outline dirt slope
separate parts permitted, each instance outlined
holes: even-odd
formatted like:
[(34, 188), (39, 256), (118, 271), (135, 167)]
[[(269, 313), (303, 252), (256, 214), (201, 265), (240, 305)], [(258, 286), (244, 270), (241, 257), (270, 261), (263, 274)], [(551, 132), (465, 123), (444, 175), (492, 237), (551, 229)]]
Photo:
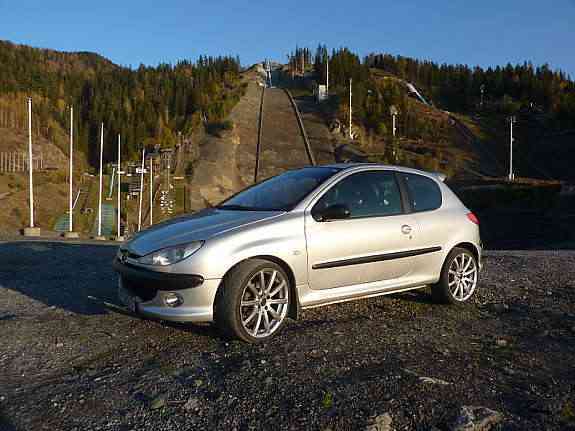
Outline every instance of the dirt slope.
[(258, 78), (257, 72), (249, 71), (244, 78), (248, 83), (246, 93), (232, 111), (228, 118), (234, 125), (233, 130), (222, 132), (219, 136), (207, 134), (201, 140), (199, 146), (199, 156), (193, 164), (193, 173), (190, 179), (190, 202), (192, 210), (198, 210), (217, 203), (253, 182), (253, 175), (255, 164), (257, 142), (259, 109), (261, 97), (261, 87), (257, 84)]

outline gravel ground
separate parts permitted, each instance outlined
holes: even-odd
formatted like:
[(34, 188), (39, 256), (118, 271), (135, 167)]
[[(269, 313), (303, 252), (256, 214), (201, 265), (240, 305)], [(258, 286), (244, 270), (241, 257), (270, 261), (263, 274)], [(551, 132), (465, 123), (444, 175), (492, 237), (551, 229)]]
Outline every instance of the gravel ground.
[(474, 302), (458, 307), (433, 305), (427, 291), (363, 300), (304, 312), (301, 320), (289, 324), (271, 343), (253, 346), (220, 338), (211, 326), (185, 326), (142, 320), (113, 311), (101, 301), (115, 302), (115, 277), (110, 264), (116, 248), (109, 245), (87, 245), (44, 242), (0, 243), (0, 430), (59, 430), (316, 429), (321, 430), (364, 429), (378, 419), (374, 429), (394, 430), (448, 430), (462, 406), (482, 406), (500, 412), (503, 419), (492, 429), (509, 430), (575, 429), (575, 252), (488, 252), (481, 282)]

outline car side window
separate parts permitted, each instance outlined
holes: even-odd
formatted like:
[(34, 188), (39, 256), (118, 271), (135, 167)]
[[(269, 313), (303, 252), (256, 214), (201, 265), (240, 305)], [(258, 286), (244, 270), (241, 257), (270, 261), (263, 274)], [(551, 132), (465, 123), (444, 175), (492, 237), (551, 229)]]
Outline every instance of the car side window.
[(382, 171), (372, 171), (368, 172), (362, 172), (348, 176), (336, 184), (324, 194), (314, 207), (313, 211), (321, 210), (331, 206), (340, 204), (344, 205), (349, 209), (351, 214), (350, 218), (372, 217), (394, 215), (402, 213), (401, 194), (394, 173)]
[(442, 196), (441, 191), (437, 184), (432, 179), (416, 174), (402, 174), (408, 189), (412, 210), (415, 212), (429, 211), (437, 209), (442, 206)]

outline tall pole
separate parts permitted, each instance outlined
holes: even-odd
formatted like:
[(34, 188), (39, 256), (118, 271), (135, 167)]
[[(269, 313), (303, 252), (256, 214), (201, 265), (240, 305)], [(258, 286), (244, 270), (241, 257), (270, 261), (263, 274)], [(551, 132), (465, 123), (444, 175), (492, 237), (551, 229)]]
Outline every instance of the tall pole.
[(104, 125), (105, 124), (101, 123), (100, 146), (100, 153), (99, 176), (99, 189), (98, 220), (98, 224), (97, 237), (101, 240), (102, 234), (102, 199), (103, 177), (103, 151), (104, 129)]
[(73, 108), (74, 107), (70, 106), (70, 149), (69, 172), (69, 232), (73, 232), (73, 217), (72, 213), (73, 209)]
[(349, 135), (350, 139), (353, 139), (352, 130), (352, 78), (350, 78), (349, 81)]
[(513, 135), (513, 125), (515, 121), (515, 117), (511, 116), (509, 120), (510, 120), (510, 154), (509, 175), (509, 181), (513, 181), (514, 179), (513, 166), (513, 144), (514, 140)]
[(138, 231), (142, 230), (141, 229), (142, 219), (142, 206), (143, 190), (144, 184), (145, 152), (145, 148), (142, 148), (142, 152), (141, 171), (140, 175), (141, 175), (140, 183), (139, 202), (138, 223)]
[(326, 94), (329, 98), (329, 55), (327, 56), (326, 65)]
[(396, 115), (394, 112), (392, 115), (392, 130), (393, 138), (397, 137), (396, 136)]
[(118, 133), (117, 157), (117, 190), (118, 188), (117, 195), (117, 240), (122, 240), (121, 229), (121, 137)]
[(30, 228), (34, 228), (34, 211), (33, 188), (33, 166), (32, 143), (32, 99), (28, 97), (28, 122), (29, 140), (28, 145), (29, 175), (29, 196), (30, 218)]
[(150, 190), (149, 192), (150, 196), (150, 227), (153, 223), (153, 161), (151, 156), (149, 160), (150, 178)]

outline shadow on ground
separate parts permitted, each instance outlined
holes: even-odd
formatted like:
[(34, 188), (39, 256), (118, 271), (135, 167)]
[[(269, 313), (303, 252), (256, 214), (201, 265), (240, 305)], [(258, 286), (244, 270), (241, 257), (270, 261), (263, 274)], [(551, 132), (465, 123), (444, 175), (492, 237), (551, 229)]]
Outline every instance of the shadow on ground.
[[(65, 243), (35, 242), (14, 242), (0, 244), (0, 290), (10, 289), (48, 306), (53, 306), (78, 314), (91, 315), (108, 313), (103, 305), (89, 299), (89, 295), (110, 303), (117, 303), (116, 296), (117, 279), (111, 264), (118, 246), (63, 244)], [(11, 319), (10, 314), (1, 319)]]

